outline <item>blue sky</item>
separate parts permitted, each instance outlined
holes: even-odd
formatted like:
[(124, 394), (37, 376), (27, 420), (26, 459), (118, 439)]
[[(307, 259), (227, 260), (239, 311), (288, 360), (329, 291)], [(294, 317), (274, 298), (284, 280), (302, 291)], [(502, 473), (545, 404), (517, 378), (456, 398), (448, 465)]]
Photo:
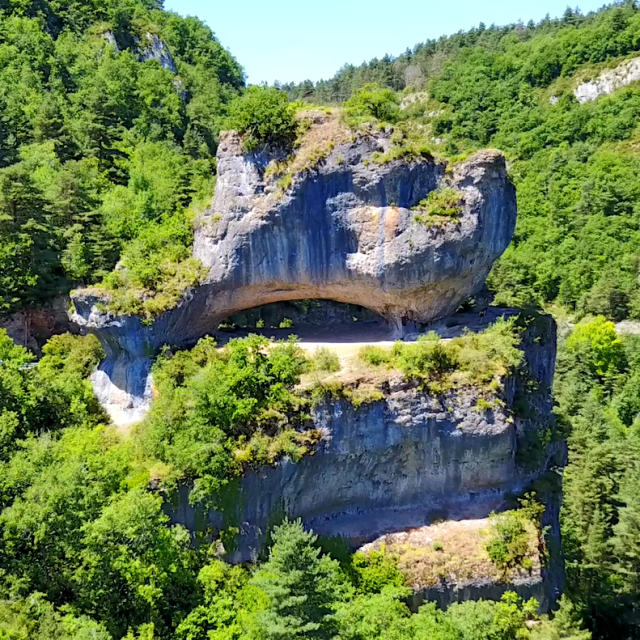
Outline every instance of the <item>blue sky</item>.
[[(547, 12), (553, 17), (563, 14), (567, 0), (345, 0), (225, 0), (219, 3), (208, 0), (165, 0), (165, 7), (184, 15), (196, 15), (210, 26), (224, 46), (230, 50), (244, 67), (250, 83), (314, 80), (331, 77), (345, 62), (356, 64), (388, 53), (396, 55), (419, 42), (476, 26), (481, 22), (500, 25), (528, 19), (540, 20)], [(595, 9), (603, 4), (602, 0), (585, 0), (579, 4), (583, 12)]]

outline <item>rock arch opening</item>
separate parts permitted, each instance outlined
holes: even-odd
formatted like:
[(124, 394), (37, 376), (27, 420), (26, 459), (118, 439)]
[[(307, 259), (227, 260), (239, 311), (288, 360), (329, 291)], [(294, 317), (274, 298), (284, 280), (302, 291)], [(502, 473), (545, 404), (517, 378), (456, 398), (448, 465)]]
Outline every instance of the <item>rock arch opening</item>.
[(302, 341), (336, 342), (375, 341), (391, 338), (395, 333), (394, 325), (377, 313), (359, 305), (340, 302), (329, 299), (294, 299), (257, 306), (236, 313), (223, 320), (213, 333), (220, 344), (234, 336), (257, 333), (276, 339), (286, 338), (290, 335), (295, 335)]

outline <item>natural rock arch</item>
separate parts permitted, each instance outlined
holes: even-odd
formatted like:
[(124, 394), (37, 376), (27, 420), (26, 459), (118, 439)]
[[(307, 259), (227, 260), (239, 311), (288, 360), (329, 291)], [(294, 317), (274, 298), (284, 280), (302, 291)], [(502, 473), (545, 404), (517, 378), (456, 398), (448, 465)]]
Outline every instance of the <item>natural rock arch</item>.
[[(203, 283), (186, 294), (180, 304), (147, 325), (136, 316), (117, 316), (105, 310), (105, 292), (86, 290), (74, 293), (74, 319), (83, 331), (97, 334), (108, 356), (94, 376), (95, 390), (116, 421), (131, 422), (140, 419), (148, 407), (151, 391), (148, 375), (153, 355), (164, 345), (185, 346), (214, 331), (220, 321), (239, 311), (279, 301), (314, 298), (361, 305), (388, 319), (399, 338), (407, 327), (445, 317), (482, 287), (492, 265), (509, 244), (517, 221), (515, 191), (508, 177), (503, 155), (496, 151), (482, 151), (451, 167), (428, 156), (385, 161), (392, 146), (389, 132), (346, 137), (330, 145), (313, 167), (307, 164), (289, 174), (288, 186), (269, 178), (266, 169), (274, 157), (265, 152), (247, 155), (237, 133), (223, 133), (218, 152), (218, 180), (213, 205), (205, 212), (196, 231), (193, 254), (208, 270)], [(461, 208), (454, 220), (429, 224), (419, 220), (413, 208), (431, 192), (444, 187), (460, 192)], [(320, 127), (332, 125), (319, 117)]]
[[(287, 194), (265, 179), (264, 170), (270, 158), (264, 155), (245, 155), (239, 136), (231, 132), (222, 137), (218, 155), (219, 175), (214, 203), (205, 213), (196, 234), (193, 253), (209, 271), (204, 283), (190, 292), (176, 309), (167, 311), (148, 327), (138, 317), (115, 317), (101, 309), (102, 296), (89, 290), (75, 294), (75, 321), (86, 330), (96, 333), (112, 356), (124, 351), (133, 356), (149, 355), (165, 344), (186, 344), (212, 331), (219, 321), (239, 311), (279, 301), (314, 298), (362, 305), (388, 319), (401, 333), (403, 322), (425, 323), (446, 316), (481, 288), (492, 265), (511, 240), (516, 220), (515, 192), (507, 175), (503, 155), (494, 151), (481, 152), (446, 173), (444, 164), (428, 159), (371, 163), (372, 153), (385, 151), (389, 138), (366, 136), (336, 146), (317, 168), (294, 175)], [(445, 183), (462, 194), (464, 203), (457, 221), (431, 226), (415, 220), (414, 206)]]

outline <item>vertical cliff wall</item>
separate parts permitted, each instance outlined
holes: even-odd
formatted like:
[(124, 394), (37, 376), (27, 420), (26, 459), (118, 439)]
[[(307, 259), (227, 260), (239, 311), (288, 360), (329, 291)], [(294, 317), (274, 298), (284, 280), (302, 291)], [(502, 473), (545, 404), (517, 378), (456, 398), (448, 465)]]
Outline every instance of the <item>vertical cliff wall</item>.
[[(554, 441), (551, 388), (555, 358), (555, 325), (549, 317), (538, 317), (525, 331), (523, 343), (525, 362), (518, 372), (508, 378), (492, 409), (479, 408), (478, 399), (487, 393), (471, 387), (436, 395), (429, 394), (399, 376), (391, 377), (385, 386), (384, 399), (355, 407), (349, 400), (326, 399), (314, 408), (313, 423), (324, 435), (315, 453), (295, 463), (286, 459), (273, 466), (250, 470), (233, 487), (226, 501), (230, 506), (223, 512), (189, 504), (189, 488), (184, 485), (174, 497), (169, 511), (173, 519), (194, 530), (238, 528), (235, 547), (227, 549), (227, 558), (235, 563), (255, 559), (261, 551), (269, 525), (285, 514), (302, 520), (320, 535), (340, 536), (356, 547), (386, 534), (424, 526), (434, 521), (484, 517), (513, 504), (513, 498), (553, 467), (563, 462), (564, 443)], [(557, 509), (550, 505), (552, 520), (557, 523)], [(557, 575), (548, 584), (562, 584)], [(522, 397), (529, 399), (527, 406), (522, 405)], [(555, 570), (561, 574), (561, 559)]]

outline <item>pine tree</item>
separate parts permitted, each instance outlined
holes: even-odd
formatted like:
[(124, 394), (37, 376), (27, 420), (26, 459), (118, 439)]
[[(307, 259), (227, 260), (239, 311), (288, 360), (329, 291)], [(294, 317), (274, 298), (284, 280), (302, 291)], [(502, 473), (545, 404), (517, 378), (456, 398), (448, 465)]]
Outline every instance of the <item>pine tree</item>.
[(327, 640), (335, 637), (335, 625), (332, 609), (338, 595), (338, 563), (327, 556), (322, 556), (319, 548), (315, 544), (318, 537), (304, 530), (300, 520), (294, 522), (286, 521), (273, 532), (273, 544), (268, 561), (254, 579), (254, 583), (269, 597), (270, 607), (259, 616), (267, 640), (280, 640), (296, 638)]
[(619, 521), (614, 527), (613, 547), (619, 560), (620, 571), (625, 576), (630, 590), (635, 593), (640, 583), (640, 495), (638, 488), (640, 481), (640, 469), (636, 463), (635, 468), (627, 473), (617, 498), (626, 505), (619, 510)]

